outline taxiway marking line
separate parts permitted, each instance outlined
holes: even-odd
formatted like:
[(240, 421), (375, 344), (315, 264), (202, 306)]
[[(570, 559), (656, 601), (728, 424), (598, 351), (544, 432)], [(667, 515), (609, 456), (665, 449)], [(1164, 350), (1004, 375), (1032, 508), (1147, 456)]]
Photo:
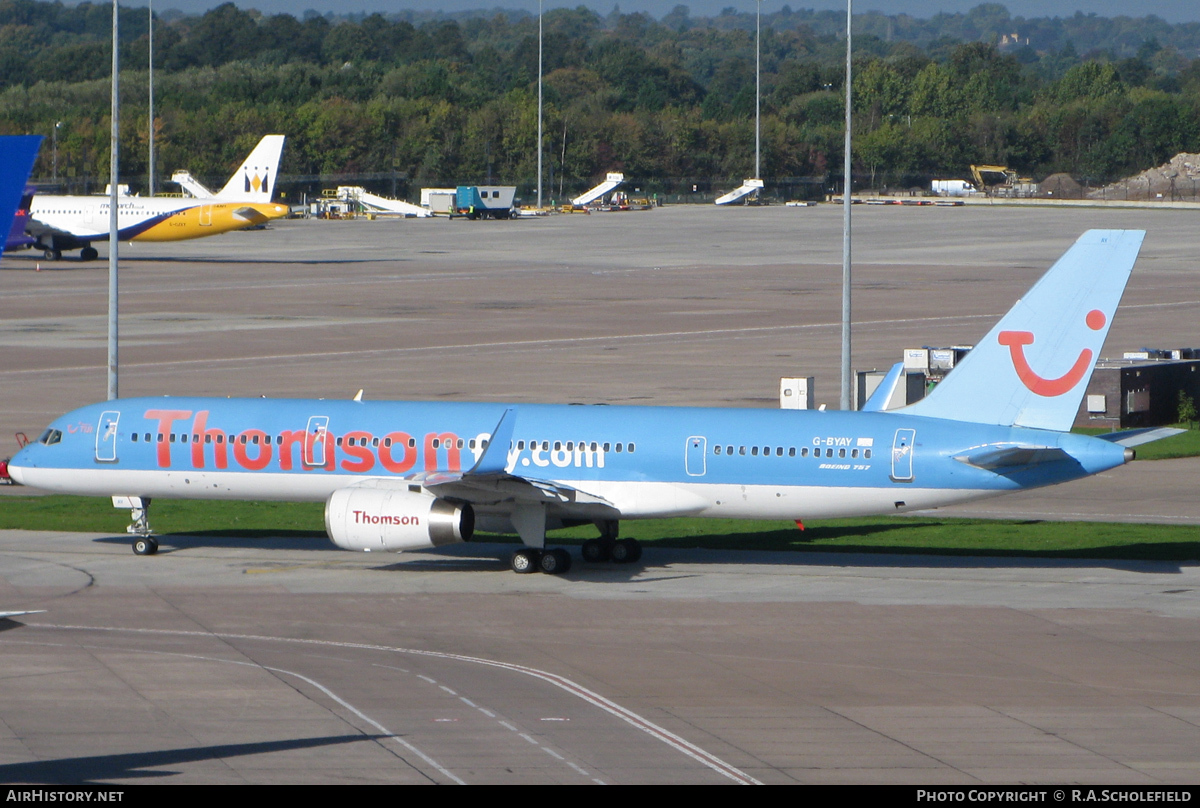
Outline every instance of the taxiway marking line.
[(57, 630), (100, 631), (168, 636), (186, 636), (249, 641), (276, 642), (367, 650), (389, 653), (399, 653), (458, 661), (498, 668), (534, 677), (553, 685), (605, 711), (738, 784), (763, 785), (758, 780), (696, 745), (607, 698), (584, 687), (563, 676), (521, 665), (459, 654), (370, 644), (311, 639), (179, 630), (26, 623), (27, 627)]

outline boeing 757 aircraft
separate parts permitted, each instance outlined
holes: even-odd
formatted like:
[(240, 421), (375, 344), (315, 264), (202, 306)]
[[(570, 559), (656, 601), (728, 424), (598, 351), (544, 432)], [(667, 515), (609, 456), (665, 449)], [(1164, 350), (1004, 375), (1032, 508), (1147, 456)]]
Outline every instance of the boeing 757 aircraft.
[[(123, 241), (173, 241), (205, 237), (261, 224), (287, 215), (288, 206), (270, 202), (284, 136), (270, 135), (265, 137), (235, 173), (221, 193), (204, 198), (118, 196), (118, 238)], [(110, 200), (108, 196), (37, 196), (33, 199), (27, 231), (47, 260), (59, 260), (64, 250), (81, 249), (81, 260), (92, 261), (99, 255), (91, 242), (109, 239)]]
[(805, 520), (900, 512), (929, 508), (1073, 480), (1119, 466), (1133, 458), (1131, 446), (1166, 435), (1161, 431), (1137, 431), (1094, 437), (1068, 433), (1143, 240), (1144, 231), (1088, 230), (927, 398), (902, 410), (880, 411), (889, 383), (859, 412), (535, 404), (443, 403), (197, 398), (143, 398), (96, 403), (62, 416), (13, 458), (8, 469), (15, 481), (47, 490), (113, 497), (115, 505), (132, 509), (135, 553), (156, 552), (146, 513), (152, 498), (245, 499), (324, 501), (326, 528), (335, 545), (350, 551), (401, 551), (470, 540), (475, 529), (515, 531), (526, 546), (511, 555), (512, 570), (562, 573), (572, 562), (566, 550), (545, 548), (547, 529), (593, 522), (601, 534), (582, 546), (584, 560), (634, 561), (641, 553), (636, 541), (617, 538), (618, 520), (681, 516)]

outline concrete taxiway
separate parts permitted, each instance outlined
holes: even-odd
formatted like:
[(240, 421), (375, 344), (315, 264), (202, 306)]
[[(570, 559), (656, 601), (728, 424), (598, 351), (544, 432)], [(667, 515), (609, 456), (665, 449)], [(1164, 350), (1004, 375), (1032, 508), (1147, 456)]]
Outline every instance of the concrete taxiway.
[[(0, 610), (46, 609), (0, 624), (0, 782), (912, 782), (1193, 782), (1200, 762), (1198, 571), (1194, 565), (649, 550), (636, 568), (579, 565), (565, 577), (512, 575), (501, 561), (505, 546), (483, 544), (399, 557), (343, 554), (324, 541), (167, 536), (159, 557), (133, 557), (124, 536), (0, 532)], [(194, 242), (122, 248), (122, 395), (192, 394), (404, 398), (774, 406), (779, 375), (816, 375), (818, 403), (837, 404), (841, 211), (819, 209), (684, 209), (513, 222), (408, 221), (296, 222)], [(855, 367), (887, 367), (908, 347), (972, 343), (1088, 227), (1144, 227), (1150, 232), (1105, 351), (1200, 345), (1194, 216), (1190, 211), (856, 208)], [(0, 262), (6, 293), (0, 315), (0, 435), (37, 431), (59, 413), (104, 397), (106, 266), (15, 255)], [(1085, 482), (973, 506), (1051, 519), (1091, 513), (1113, 519), (1196, 521), (1196, 461), (1137, 463)]]

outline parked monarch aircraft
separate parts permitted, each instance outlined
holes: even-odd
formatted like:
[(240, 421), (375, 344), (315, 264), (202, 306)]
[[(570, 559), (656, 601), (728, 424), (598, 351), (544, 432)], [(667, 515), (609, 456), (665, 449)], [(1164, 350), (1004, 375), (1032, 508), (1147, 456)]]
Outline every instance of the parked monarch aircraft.
[[(282, 135), (269, 135), (263, 139), (218, 195), (202, 198), (118, 196), (118, 238), (125, 241), (174, 241), (204, 237), (262, 224), (288, 214), (288, 206), (270, 202), (283, 140)], [(38, 195), (33, 198), (27, 232), (34, 240), (33, 246), (42, 250), (47, 260), (58, 260), (64, 250), (81, 249), (81, 260), (94, 260), (99, 254), (90, 243), (109, 239), (110, 200), (108, 196), (58, 196)], [(233, 193), (233, 189), (248, 189), (241, 193)]]
[(1096, 437), (1068, 433), (1143, 240), (1144, 231), (1093, 230), (1086, 233), (927, 398), (902, 410), (880, 411), (900, 373), (897, 367), (861, 412), (577, 405), (188, 398), (142, 398), (104, 402), (76, 410), (58, 419), (10, 461), (9, 472), (18, 483), (75, 494), (113, 496), (115, 505), (132, 509), (135, 553), (156, 552), (146, 513), (152, 498), (324, 500), (326, 528), (335, 545), (348, 550), (393, 552), (470, 540), (475, 528), (517, 532), (525, 546), (511, 556), (513, 570), (562, 573), (572, 562), (566, 550), (545, 548), (546, 529), (592, 521), (602, 534), (582, 546), (584, 560), (634, 561), (641, 553), (636, 541), (616, 538), (618, 520), (678, 516), (802, 520), (912, 511), (1064, 482), (1117, 467), (1133, 458), (1131, 446), (1166, 434), (1143, 430)]

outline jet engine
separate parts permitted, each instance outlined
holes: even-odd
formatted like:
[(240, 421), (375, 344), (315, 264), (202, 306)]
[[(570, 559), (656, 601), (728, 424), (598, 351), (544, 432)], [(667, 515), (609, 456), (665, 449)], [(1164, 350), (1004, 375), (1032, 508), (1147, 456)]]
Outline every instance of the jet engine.
[(363, 551), (398, 551), (428, 548), (470, 540), (474, 530), (474, 512), (470, 505), (450, 502), (419, 490), (411, 490), (389, 482), (382, 485), (362, 484), (336, 490), (326, 503), (325, 516), (327, 532), (334, 544), (343, 549)]

